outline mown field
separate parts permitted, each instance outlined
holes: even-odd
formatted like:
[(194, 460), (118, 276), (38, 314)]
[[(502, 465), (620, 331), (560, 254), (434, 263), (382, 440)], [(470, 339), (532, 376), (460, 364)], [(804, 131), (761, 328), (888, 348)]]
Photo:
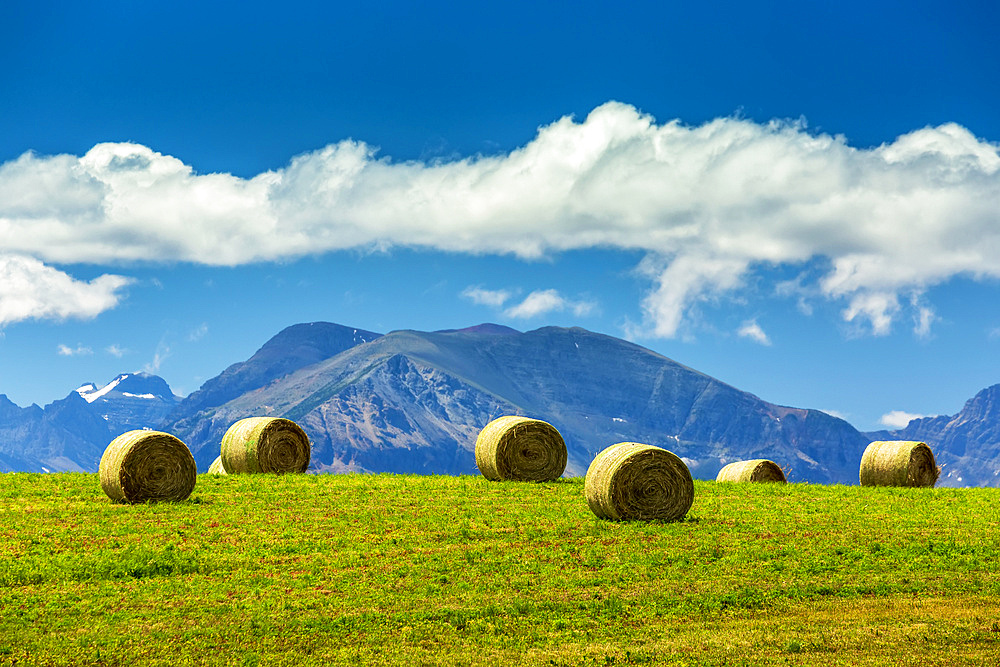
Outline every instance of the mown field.
[(696, 482), (694, 504), (685, 521), (667, 524), (613, 523), (596, 519), (587, 507), (580, 478), (548, 484), (495, 483), (476, 477), (364, 475), (199, 477), (195, 492), (184, 504), (114, 505), (101, 491), (96, 474), (0, 474), (0, 665), (190, 665), (463, 664), (612, 665), (647, 664), (708, 665), (973, 665), (1000, 664), (1000, 491), (976, 489), (891, 489), (806, 485), (740, 485)]

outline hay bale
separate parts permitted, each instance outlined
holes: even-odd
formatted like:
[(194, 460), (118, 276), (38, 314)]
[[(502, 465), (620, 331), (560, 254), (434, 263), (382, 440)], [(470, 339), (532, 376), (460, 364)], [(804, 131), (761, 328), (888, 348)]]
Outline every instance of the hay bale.
[(208, 469), (207, 474), (214, 475), (226, 475), (228, 474), (223, 464), (221, 455), (215, 459)]
[(227, 474), (250, 473), (304, 473), (310, 461), (310, 443), (307, 435), (294, 421), (282, 418), (260, 417), (250, 417), (238, 421), (229, 428), (223, 437), (221, 445), (222, 464)]
[(475, 458), (477, 467), (486, 478), (495, 481), (505, 480), (542, 482), (555, 480), (564, 473), (568, 457), (565, 442), (556, 428), (544, 421), (518, 416), (504, 416), (493, 420), (482, 429), (477, 438), (475, 446)]
[(875, 441), (868, 445), (861, 459), (859, 477), (861, 486), (893, 486), (916, 487), (933, 487), (937, 481), (940, 471), (936, 464), (932, 451), (926, 443), (913, 441)]
[(694, 491), (693, 479), (686, 464), (672, 452), (655, 446), (631, 442), (624, 442), (610, 446), (598, 454), (588, 468), (585, 481), (585, 495), (589, 506), (597, 517), (614, 520), (651, 520), (674, 521), (684, 517), (693, 503)]
[(785, 483), (786, 479), (782, 469), (774, 462), (764, 459), (755, 459), (730, 463), (721, 469), (717, 476), (716, 482), (774, 482)]
[(162, 432), (146, 430), (133, 430), (120, 435), (109, 444), (102, 456), (99, 466), (99, 477), (103, 491), (115, 502), (140, 503), (150, 501), (183, 501), (192, 493), (196, 482), (197, 467), (189, 448), (175, 436)]

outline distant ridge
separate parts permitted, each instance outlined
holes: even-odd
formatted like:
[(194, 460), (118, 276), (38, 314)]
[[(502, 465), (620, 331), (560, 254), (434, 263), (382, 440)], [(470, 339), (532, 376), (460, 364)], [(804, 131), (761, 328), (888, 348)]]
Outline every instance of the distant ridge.
[(486, 324), (462, 329), (430, 332), (396, 331), (356, 345), (326, 359), (297, 370), (174, 425), (195, 452), (199, 465), (206, 466), (217, 454), (222, 433), (235, 420), (254, 413), (285, 416), (301, 423), (313, 441), (313, 468), (318, 471), (364, 471), (477, 473), (472, 452), (477, 433), (490, 419), (503, 414), (523, 414), (544, 419), (559, 428), (568, 444), (570, 474), (583, 474), (594, 453), (617, 441), (634, 440), (663, 446), (686, 458), (696, 476), (711, 479), (724, 463), (746, 457), (769, 458), (781, 462), (791, 480), (846, 481), (857, 475), (857, 462), (868, 440), (844, 421), (818, 411), (775, 406), (635, 344), (579, 328), (545, 327), (524, 333), (498, 325)]
[(515, 329), (502, 325), (490, 323), (485, 323), (460, 329), (449, 329), (439, 330), (433, 333), (464, 333), (479, 334), (502, 335), (514, 335), (523, 333)]
[(930, 445), (942, 470), (938, 485), (957, 486), (1000, 486), (1000, 383), (984, 389), (967, 401), (960, 412), (952, 416), (939, 416), (914, 419), (903, 429), (892, 431), (881, 431), (868, 434), (873, 439), (893, 439), (922, 441)]
[(270, 339), (253, 355), (246, 361), (232, 364), (219, 375), (205, 382), (202, 387), (186, 398), (178, 411), (170, 416), (170, 421), (180, 420), (200, 410), (220, 405), (248, 391), (252, 390), (305, 366), (324, 360), (356, 345), (378, 338), (382, 334), (325, 322), (313, 322), (288, 326)]
[(174, 395), (162, 378), (142, 373), (121, 374), (103, 386), (88, 382), (46, 407), (19, 408), (0, 393), (0, 471), (95, 471), (104, 447), (120, 432), (133, 428), (155, 428), (176, 434), (190, 445), (202, 472), (218, 454), (222, 434), (235, 420), (252, 415), (286, 416), (300, 422), (312, 441), (313, 472), (385, 472), (477, 474), (472, 450), (479, 430), (496, 415), (519, 414), (544, 419), (560, 429), (569, 450), (568, 474), (582, 475), (595, 453), (612, 443), (631, 440), (662, 446), (682, 456), (696, 478), (712, 479), (725, 462), (762, 457), (779, 463), (790, 481), (856, 484), (861, 452), (873, 439), (914, 439), (930, 444), (943, 470), (939, 486), (1000, 485), (1000, 384), (980, 391), (957, 415), (917, 419), (901, 430), (861, 433), (842, 420), (819, 411), (774, 405), (634, 343), (579, 328), (545, 327), (525, 332), (493, 323), (431, 332), (400, 330), (385, 335), (326, 322), (291, 325), (267, 341), (246, 361), (235, 363), (184, 400)]
[(21, 409), (0, 395), (0, 471), (53, 472), (69, 471), (80, 472), (95, 472), (102, 454), (108, 443), (120, 433), (133, 429), (156, 426), (180, 401), (161, 377), (140, 372), (121, 374), (100, 388), (93, 382), (85, 383), (62, 399), (41, 408), (34, 406)]

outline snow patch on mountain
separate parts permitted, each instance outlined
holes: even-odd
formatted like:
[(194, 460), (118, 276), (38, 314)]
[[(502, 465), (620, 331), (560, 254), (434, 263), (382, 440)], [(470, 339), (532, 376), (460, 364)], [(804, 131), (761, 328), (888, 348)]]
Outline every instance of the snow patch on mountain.
[(94, 385), (89, 383), (76, 390), (88, 403), (92, 403), (113, 390), (124, 380), (130, 376), (127, 373), (119, 376), (99, 390), (94, 390)]

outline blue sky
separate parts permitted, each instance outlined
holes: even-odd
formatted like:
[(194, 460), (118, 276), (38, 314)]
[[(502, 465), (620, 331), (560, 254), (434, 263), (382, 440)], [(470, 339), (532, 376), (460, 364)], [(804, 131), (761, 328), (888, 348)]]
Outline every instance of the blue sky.
[(457, 328), (491, 320), (525, 330), (547, 325), (578, 326), (632, 340), (774, 403), (828, 410), (867, 430), (905, 422), (905, 415), (953, 414), (978, 390), (1000, 381), (1000, 57), (994, 43), (999, 11), (989, 2), (695, 3), (337, 3), (46, 2), (5, 2), (0, 9), (0, 391), (20, 405), (47, 404), (86, 382), (105, 383), (121, 372), (147, 370), (161, 374), (178, 393), (187, 394), (291, 323), (324, 320), (372, 330)]

